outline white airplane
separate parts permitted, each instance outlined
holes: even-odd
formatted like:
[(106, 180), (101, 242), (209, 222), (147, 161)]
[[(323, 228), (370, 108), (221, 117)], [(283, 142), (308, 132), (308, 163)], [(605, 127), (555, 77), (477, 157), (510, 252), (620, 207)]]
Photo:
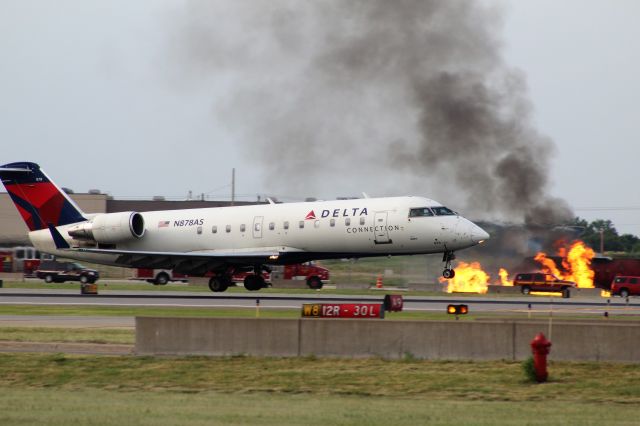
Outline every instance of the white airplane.
[(265, 286), (261, 272), (269, 269), (269, 265), (298, 263), (312, 260), (443, 253), (444, 278), (452, 278), (455, 273), (451, 266), (455, 251), (479, 244), (489, 238), (488, 232), (434, 200), (418, 197), (372, 198), (179, 210), (86, 214), (34, 163), (20, 162), (0, 166), (0, 178), (29, 229), (29, 238), (37, 249), (57, 256), (122, 267), (172, 269), (177, 272), (198, 276), (215, 272), (208, 285), (213, 292), (226, 291), (234, 272), (254, 270), (243, 282), (247, 290), (258, 290)]

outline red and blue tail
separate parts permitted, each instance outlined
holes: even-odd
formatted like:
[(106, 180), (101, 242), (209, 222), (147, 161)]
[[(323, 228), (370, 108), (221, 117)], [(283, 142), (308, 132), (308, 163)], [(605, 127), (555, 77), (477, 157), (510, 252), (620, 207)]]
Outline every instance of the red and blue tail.
[(48, 177), (37, 164), (28, 162), (19, 162), (0, 166), (0, 179), (4, 185), (22, 217), (31, 231), (46, 229), (51, 225), (58, 226), (80, 222), (86, 220), (78, 206), (56, 185)]

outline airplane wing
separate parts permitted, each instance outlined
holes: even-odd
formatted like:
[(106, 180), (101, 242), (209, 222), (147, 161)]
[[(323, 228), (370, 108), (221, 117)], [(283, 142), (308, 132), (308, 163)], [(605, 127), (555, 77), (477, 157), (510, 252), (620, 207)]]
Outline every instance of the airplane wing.
[(165, 252), (122, 250), (71, 247), (62, 250), (86, 253), (93, 253), (105, 255), (115, 255), (115, 263), (124, 266), (138, 268), (163, 269), (172, 269), (182, 272), (194, 274), (198, 272), (206, 272), (222, 264), (235, 265), (270, 264), (278, 263), (278, 258), (287, 253), (301, 253), (301, 250), (283, 247), (275, 248), (266, 248), (259, 250), (212, 250), (189, 252)]
[(148, 251), (71, 247), (54, 226), (49, 224), (49, 228), (57, 249), (71, 252), (92, 253), (104, 255), (111, 255), (115, 257), (114, 263), (125, 267), (160, 269), (173, 269), (189, 273), (206, 272), (217, 266), (225, 264), (241, 265), (270, 264), (279, 263), (281, 256), (286, 257), (304, 254), (304, 250), (291, 247), (269, 247), (244, 249), (206, 250), (186, 252), (168, 252)]

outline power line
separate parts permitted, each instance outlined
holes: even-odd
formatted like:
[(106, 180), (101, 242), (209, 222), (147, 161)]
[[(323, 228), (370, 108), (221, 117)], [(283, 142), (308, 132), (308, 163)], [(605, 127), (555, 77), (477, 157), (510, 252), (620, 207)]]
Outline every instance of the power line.
[(580, 211), (635, 211), (640, 210), (640, 207), (631, 206), (625, 207), (618, 206), (614, 207), (586, 207), (576, 208), (573, 210)]

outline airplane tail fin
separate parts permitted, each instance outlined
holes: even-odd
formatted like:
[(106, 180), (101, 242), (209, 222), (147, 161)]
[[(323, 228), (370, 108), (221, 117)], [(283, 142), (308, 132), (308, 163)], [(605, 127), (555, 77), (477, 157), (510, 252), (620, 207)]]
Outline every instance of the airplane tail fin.
[(46, 229), (51, 225), (58, 226), (81, 222), (86, 220), (83, 213), (77, 205), (53, 182), (48, 177), (37, 164), (28, 162), (19, 162), (0, 166), (0, 178), (30, 231)]

